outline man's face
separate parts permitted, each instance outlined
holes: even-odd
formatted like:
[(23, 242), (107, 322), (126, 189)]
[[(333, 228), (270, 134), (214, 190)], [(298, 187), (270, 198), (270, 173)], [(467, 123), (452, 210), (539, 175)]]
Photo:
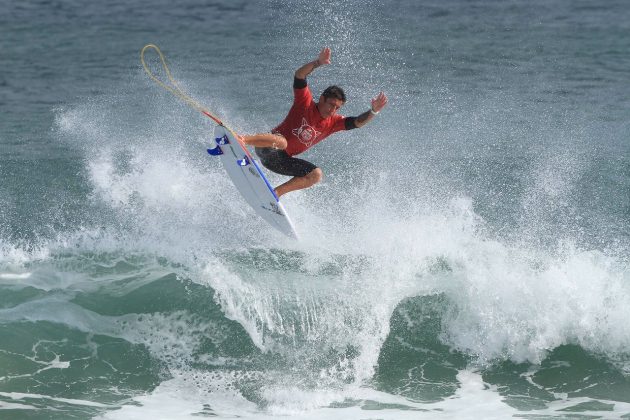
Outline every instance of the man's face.
[(326, 98), (323, 96), (321, 96), (318, 105), (318, 109), (322, 117), (323, 118), (327, 118), (333, 116), (344, 104), (342, 100), (335, 98)]

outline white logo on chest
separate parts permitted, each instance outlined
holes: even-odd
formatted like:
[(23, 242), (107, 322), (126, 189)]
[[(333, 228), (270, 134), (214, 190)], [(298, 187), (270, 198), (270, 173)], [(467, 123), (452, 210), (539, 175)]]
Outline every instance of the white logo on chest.
[(303, 118), (301, 126), (292, 130), (292, 132), (299, 140), (299, 141), (307, 146), (311, 145), (321, 133), (317, 131), (311, 126), (310, 126), (305, 118)]

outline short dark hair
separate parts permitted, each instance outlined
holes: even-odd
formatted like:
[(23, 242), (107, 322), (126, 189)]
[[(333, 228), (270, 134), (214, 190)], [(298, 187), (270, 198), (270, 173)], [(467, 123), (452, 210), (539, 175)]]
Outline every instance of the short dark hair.
[(328, 98), (333, 98), (338, 99), (345, 103), (346, 101), (346, 97), (344, 92), (343, 89), (335, 85), (333, 85), (328, 87), (323, 91), (322, 96), (327, 99)]

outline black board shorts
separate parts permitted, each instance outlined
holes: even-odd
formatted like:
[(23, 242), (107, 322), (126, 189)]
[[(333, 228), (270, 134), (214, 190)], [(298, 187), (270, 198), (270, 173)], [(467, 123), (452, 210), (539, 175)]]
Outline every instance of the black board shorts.
[(305, 176), (317, 168), (317, 166), (305, 160), (289, 156), (284, 150), (282, 150), (271, 148), (255, 148), (255, 152), (259, 156), (264, 167), (276, 173), (287, 176), (294, 176), (301, 177)]

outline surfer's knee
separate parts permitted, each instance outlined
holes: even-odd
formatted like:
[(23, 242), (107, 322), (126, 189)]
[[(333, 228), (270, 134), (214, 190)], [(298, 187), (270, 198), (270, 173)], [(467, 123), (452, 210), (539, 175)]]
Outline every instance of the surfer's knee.
[(311, 182), (311, 186), (321, 181), (323, 177), (323, 172), (318, 166), (305, 176)]
[(287, 145), (287, 140), (282, 136), (281, 135), (273, 134), (274, 138), (272, 147), (276, 149), (283, 150), (285, 150), (288, 144)]

